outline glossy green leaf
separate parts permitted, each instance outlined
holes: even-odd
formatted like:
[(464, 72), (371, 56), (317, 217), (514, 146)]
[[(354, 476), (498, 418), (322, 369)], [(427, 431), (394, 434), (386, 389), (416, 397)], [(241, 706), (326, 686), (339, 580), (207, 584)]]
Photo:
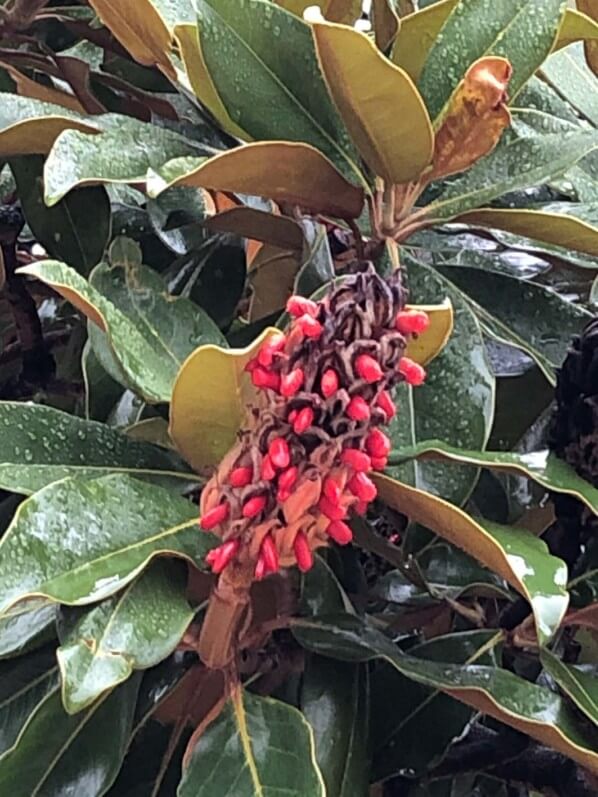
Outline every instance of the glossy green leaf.
[(548, 450), (544, 450), (527, 453), (465, 450), (450, 445), (440, 440), (427, 440), (410, 449), (405, 449), (392, 453), (390, 462), (404, 458), (436, 459), (469, 464), (487, 468), (520, 474), (532, 479), (546, 489), (555, 492), (570, 495), (581, 501), (594, 513), (598, 513), (598, 490), (578, 475), (574, 468)]
[(100, 363), (92, 348), (88, 337), (84, 347), (81, 359), (81, 367), (85, 389), (85, 417), (90, 420), (106, 422), (111, 412), (123, 394), (123, 387), (107, 373)]
[(127, 749), (139, 683), (137, 679), (132, 679), (83, 713), (73, 716), (66, 714), (61, 706), (59, 688), (52, 691), (37, 706), (22, 729), (16, 746), (0, 758), (0, 792), (22, 796), (64, 797), (68, 794), (100, 795), (105, 793), (117, 776)]
[(407, 515), (410, 519), (429, 529), (465, 551), (508, 582), (528, 600), (533, 610), (539, 641), (544, 645), (559, 627), (569, 602), (569, 596), (566, 589), (567, 579), (567, 567), (563, 561), (551, 555), (545, 542), (525, 530), (509, 526), (504, 526), (471, 516), (452, 504), (428, 493), (408, 486), (380, 474), (373, 474), (379, 498), (392, 508)]
[(566, 0), (507, 0), (498, 4), (492, 0), (460, 0), (444, 24), (429, 52), (418, 84), (432, 118), (436, 119), (441, 115), (454, 91), (470, 65), (484, 55), (504, 56), (512, 63), (513, 71), (509, 92), (513, 97), (547, 57), (557, 36), (559, 26), (566, 7)]
[(544, 649), (540, 655), (541, 661), (544, 668), (554, 679), (561, 688), (573, 701), (594, 725), (598, 725), (598, 680), (594, 670), (566, 664), (551, 651)]
[(88, 282), (66, 265), (57, 261), (42, 261), (22, 268), (20, 272), (36, 277), (50, 285), (82, 311), (107, 337), (110, 347), (102, 345), (104, 338), (94, 330), (92, 344), (100, 362), (110, 375), (138, 392), (150, 403), (169, 402), (174, 381), (182, 363), (195, 347), (203, 344), (224, 342), (224, 338), (205, 312), (188, 299), (170, 296), (162, 279), (150, 268), (133, 263), (124, 258), (115, 261), (112, 267), (102, 264), (95, 270)]
[(271, 3), (260, 0), (247, 0), (241, 5), (235, 0), (197, 0), (200, 46), (209, 72), (217, 92), (232, 120), (256, 140), (280, 140), (304, 142), (320, 150), (346, 175), (363, 183), (356, 154), (328, 93), (318, 67), (314, 44), (309, 26), (297, 17)]
[(128, 473), (137, 478), (165, 485), (184, 485), (197, 479), (196, 475), (183, 468), (176, 457), (160, 448), (146, 443), (133, 441), (106, 425), (88, 421), (47, 406), (13, 402), (0, 402), (0, 427), (3, 441), (0, 456), (0, 487), (17, 493), (30, 494), (51, 483), (69, 476), (93, 478), (115, 472)]
[(436, 221), (446, 220), (487, 203), (507, 192), (536, 185), (560, 174), (598, 147), (598, 131), (591, 130), (571, 131), (527, 138), (503, 138), (492, 153), (479, 161), (467, 172), (450, 183), (435, 200), (426, 207), (422, 214)]
[(314, 558), (314, 565), (302, 578), (300, 609), (301, 615), (315, 615), (340, 612), (354, 613), (354, 608), (329, 564), (321, 556), (317, 555)]
[(43, 157), (30, 156), (11, 159), (11, 168), (16, 181), (19, 198), (27, 223), (37, 241), (43, 245), (49, 255), (69, 262), (79, 273), (86, 275), (102, 258), (110, 235), (111, 215), (110, 202), (105, 189), (98, 187), (84, 188), (50, 208), (44, 202), (42, 173), (43, 169)]
[(293, 797), (326, 797), (321, 774), (315, 761), (313, 734), (303, 715), (296, 709), (284, 703), (245, 692), (235, 691), (216, 720), (212, 722), (200, 737), (194, 749), (178, 789), (178, 797), (212, 797), (230, 794), (236, 797), (277, 797), (292, 789)]
[(47, 649), (42, 652), (29, 655), (18, 659), (0, 663), (0, 759), (18, 743), (19, 737), (30, 716), (49, 694), (56, 691), (59, 681), (59, 674), (53, 649)]
[(319, 656), (311, 656), (308, 660), (302, 678), (300, 708), (313, 731), (316, 757), (326, 788), (326, 794), (338, 797), (368, 797), (370, 774), (368, 757), (369, 739), (369, 676), (366, 665), (336, 662)]
[(100, 131), (99, 118), (83, 117), (60, 106), (8, 93), (0, 92), (0, 157), (35, 154), (46, 154), (51, 148), (58, 135), (65, 130), (74, 129), (91, 133)]
[(572, 336), (579, 333), (591, 316), (587, 310), (564, 299), (551, 289), (504, 275), (462, 267), (447, 266), (440, 269), (441, 273), (462, 290), (463, 294), (471, 304), (485, 331), (493, 337), (523, 350), (533, 358), (551, 383), (555, 384), (555, 370), (561, 363), (565, 356)]
[(0, 618), (0, 658), (7, 658), (21, 655), (26, 652), (41, 645), (55, 634), (56, 606), (44, 600), (30, 600), (9, 610)]
[(104, 692), (124, 681), (137, 669), (146, 669), (159, 663), (173, 651), (193, 617), (193, 613), (185, 597), (186, 572), (174, 562), (157, 560), (122, 592), (89, 609), (70, 608), (64, 610), (62, 643), (56, 652), (62, 676), (62, 698), (65, 709), (69, 714), (77, 713), (88, 706)]
[(594, 125), (598, 125), (598, 78), (588, 67), (585, 59), (583, 44), (572, 44), (571, 46), (552, 54), (542, 66), (541, 74), (545, 80), (579, 111), (582, 116), (590, 120)]
[(48, 205), (54, 205), (74, 187), (91, 183), (144, 183), (149, 169), (156, 171), (165, 163), (175, 158), (207, 154), (206, 148), (196, 144), (180, 135), (163, 127), (141, 122), (135, 119), (114, 114), (101, 116), (103, 132), (94, 136), (75, 130), (68, 130), (58, 136), (47, 158), (44, 171), (45, 200)]
[(160, 488), (120, 474), (87, 481), (69, 479), (49, 485), (21, 504), (9, 528), (0, 542), (0, 614), (27, 596), (41, 596), (70, 605), (83, 605), (110, 596), (133, 580), (155, 556), (168, 555), (185, 558), (201, 569), (204, 557), (216, 540), (211, 534), (199, 533), (197, 526), (197, 508), (191, 502)]
[[(485, 447), (494, 417), (495, 379), (488, 361), (485, 346), (477, 319), (462, 297), (449, 282), (432, 269), (406, 257), (404, 261), (409, 275), (410, 299), (417, 304), (426, 304), (448, 296), (454, 306), (455, 322), (452, 334), (445, 348), (427, 368), (428, 374), (425, 385), (414, 389), (403, 386), (397, 393), (400, 410), (391, 426), (391, 438), (395, 445), (410, 445), (431, 438), (443, 437), (455, 445), (481, 450)], [(458, 504), (462, 503), (472, 490), (477, 475), (474, 469), (452, 469), (441, 466), (419, 463), (414, 468), (409, 466), (391, 471), (393, 475), (414, 485), (438, 494)]]
[[(371, 709), (371, 722), (373, 758), (371, 780), (382, 780), (407, 769), (415, 778), (434, 768), (452, 741), (460, 736), (472, 716), (471, 709), (448, 696), (404, 676), (393, 667), (384, 666), (372, 672), (371, 683), (372, 702)], [(490, 656), (477, 658), (497, 634), (494, 630), (448, 634), (409, 648), (409, 655), (423, 660), (464, 665), (474, 660), (479, 664), (495, 664)]]
[(342, 618), (331, 617), (330, 621), (293, 619), (292, 630), (301, 645), (320, 654), (352, 661), (367, 661), (374, 658), (382, 658), (411, 680), (442, 691), (471, 707), (500, 721), (563, 753), (594, 772), (598, 772), (598, 731), (580, 722), (577, 714), (567, 702), (554, 692), (524, 680), (511, 672), (500, 668), (474, 664), (465, 666), (423, 660), (402, 652), (386, 637), (361, 618), (346, 616)]

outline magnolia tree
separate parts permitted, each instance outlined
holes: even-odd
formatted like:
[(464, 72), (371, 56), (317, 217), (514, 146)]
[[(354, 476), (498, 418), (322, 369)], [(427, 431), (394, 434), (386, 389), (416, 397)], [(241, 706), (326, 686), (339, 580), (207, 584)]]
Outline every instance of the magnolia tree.
[(361, 2), (330, 0), (319, 5), (291, 0), (93, 0), (76, 4), (14, 1), (0, 6), (0, 330), (5, 344), (0, 360), (0, 793), (24, 797), (277, 797), (498, 797), (596, 794), (598, 787), (598, 594), (598, 414), (594, 275), (598, 267), (598, 8), (589, 0), (444, 0), (415, 3), (373, 0), (367, 24), (357, 25)]

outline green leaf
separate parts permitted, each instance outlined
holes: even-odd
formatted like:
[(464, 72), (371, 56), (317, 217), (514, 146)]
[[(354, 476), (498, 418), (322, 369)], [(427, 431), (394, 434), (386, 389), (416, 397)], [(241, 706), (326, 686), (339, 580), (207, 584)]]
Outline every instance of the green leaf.
[(62, 698), (65, 709), (69, 714), (77, 713), (88, 706), (104, 692), (124, 681), (136, 670), (152, 667), (167, 657), (175, 648), (193, 617), (193, 613), (185, 597), (186, 571), (173, 562), (157, 560), (122, 592), (89, 609), (64, 609), (64, 627), (62, 643), (56, 652), (62, 676)]
[(102, 132), (98, 135), (91, 135), (75, 130), (67, 130), (58, 136), (47, 158), (44, 171), (45, 200), (48, 205), (53, 206), (72, 189), (78, 185), (93, 183), (144, 183), (149, 169), (156, 171), (166, 162), (178, 157), (207, 155), (208, 151), (205, 146), (199, 145), (168, 129), (116, 114), (109, 114), (101, 116)]
[[(371, 679), (372, 704), (371, 709), (372, 748), (374, 752), (371, 776), (372, 781), (382, 780), (407, 769), (415, 778), (434, 768), (452, 741), (462, 734), (472, 715), (471, 709), (450, 697), (427, 686), (415, 683), (392, 667), (384, 666), (373, 671)], [(409, 655), (426, 661), (445, 662), (464, 665), (477, 659), (484, 647), (495, 638), (496, 632), (492, 630), (448, 634), (409, 648)], [(389, 706), (396, 706), (398, 711), (389, 711)]]
[(3, 431), (2, 451), (0, 455), (0, 488), (28, 495), (51, 483), (69, 476), (93, 478), (115, 472), (128, 473), (136, 477), (166, 486), (180, 485), (197, 480), (196, 475), (185, 470), (174, 455), (156, 446), (134, 441), (103, 424), (87, 421), (47, 406), (13, 402), (0, 402), (0, 427)]
[(295, 16), (269, 2), (261, 0), (248, 0), (241, 5), (235, 0), (199, 0), (197, 4), (200, 45), (209, 73), (217, 92), (232, 120), (256, 140), (281, 140), (308, 143), (323, 152), (346, 176), (363, 183), (357, 156), (328, 93), (318, 66), (314, 43), (309, 26)]
[(37, 653), (14, 660), (0, 663), (0, 759), (18, 743), (19, 737), (31, 714), (49, 694), (56, 691), (59, 681), (59, 674), (53, 650), (47, 649), (41, 653)]
[[(432, 269), (410, 258), (404, 258), (409, 277), (410, 299), (418, 304), (426, 304), (448, 296), (454, 306), (455, 322), (453, 332), (445, 348), (428, 367), (428, 376), (425, 384), (415, 389), (404, 387), (398, 391), (400, 411), (391, 426), (391, 437), (395, 445), (413, 444), (431, 438), (444, 437), (453, 444), (474, 449), (483, 449), (488, 439), (494, 416), (495, 379), (487, 359), (486, 349), (477, 319), (460, 294), (451, 284)], [(408, 467), (390, 471), (394, 476), (460, 504), (468, 497), (477, 477), (474, 469), (452, 469), (441, 466), (418, 463), (415, 468)]]
[(520, 279), (477, 269), (452, 266), (446, 266), (438, 269), (443, 275), (460, 288), (481, 322), (484, 330), (494, 338), (521, 349), (532, 357), (552, 384), (556, 381), (555, 370), (563, 362), (572, 336), (578, 334), (591, 315), (587, 310), (564, 299), (551, 289)]
[[(124, 258), (115, 261), (112, 267), (102, 264), (93, 271), (89, 283), (66, 265), (57, 261), (43, 261), (21, 268), (20, 272), (36, 277), (50, 285), (89, 317), (100, 330), (91, 332), (94, 351), (103, 366), (112, 377), (139, 393), (150, 403), (169, 402), (171, 395), (172, 387), (180, 367), (187, 356), (199, 345), (225, 342), (223, 336), (204, 311), (188, 299), (170, 296), (162, 279), (150, 268), (136, 264)], [(104, 331), (107, 337), (105, 341), (102, 335)]]
[(296, 619), (292, 621), (292, 631), (302, 646), (320, 654), (351, 661), (366, 661), (376, 658), (382, 658), (411, 680), (442, 691), (471, 707), (500, 721), (563, 753), (594, 772), (598, 772), (598, 731), (580, 722), (578, 716), (569, 704), (554, 692), (524, 680), (511, 672), (500, 668), (481, 665), (457, 665), (424, 660), (401, 652), (391, 641), (361, 618), (345, 616), (324, 621)]
[(90, 420), (106, 422), (115, 406), (123, 394), (123, 387), (111, 377), (101, 365), (92, 348), (88, 337), (84, 347), (81, 362), (81, 366), (85, 388), (85, 417)]
[(106, 191), (101, 187), (91, 187), (82, 189), (50, 208), (45, 205), (43, 189), (43, 158), (36, 156), (12, 158), (10, 165), (16, 181), (19, 199), (27, 222), (37, 241), (43, 245), (49, 255), (70, 262), (79, 273), (86, 275), (102, 258), (109, 238), (111, 225), (110, 202)]
[(315, 655), (308, 659), (302, 680), (300, 707), (314, 734), (316, 756), (326, 787), (326, 794), (338, 797), (367, 797), (369, 790), (368, 722), (369, 718), (369, 678), (367, 667), (350, 663), (340, 663)]
[(0, 658), (19, 656), (29, 650), (38, 647), (54, 635), (54, 629), (56, 618), (56, 606), (44, 600), (31, 600), (19, 606), (13, 607), (0, 618)]
[(350, 601), (333, 571), (327, 562), (317, 554), (314, 558), (314, 565), (307, 573), (302, 576), (302, 583), (300, 607), (301, 614), (309, 615), (328, 614), (334, 612), (342, 612), (353, 613), (353, 608)]
[(155, 556), (168, 555), (184, 558), (202, 569), (205, 555), (215, 542), (213, 535), (197, 532), (197, 509), (191, 502), (158, 487), (119, 474), (89, 481), (69, 479), (49, 485), (22, 503), (0, 544), (0, 614), (26, 597), (39, 596), (70, 605), (83, 605), (110, 596), (133, 580)]
[(591, 130), (571, 131), (526, 138), (504, 137), (492, 153), (479, 161), (462, 176), (450, 182), (437, 199), (430, 203), (421, 213), (432, 220), (441, 221), (454, 217), (487, 203), (507, 192), (536, 185), (559, 175), (598, 146), (598, 131)]
[(594, 124), (598, 126), (598, 79), (588, 67), (585, 59), (583, 44), (579, 43), (570, 46), (551, 55), (542, 66), (541, 75), (563, 97), (574, 106), (581, 116), (586, 118)]
[(578, 666), (568, 665), (547, 649), (543, 649), (539, 655), (544, 668), (554, 679), (557, 683), (594, 725), (598, 725), (598, 680), (593, 667), (590, 671)]
[(472, 517), (457, 507), (435, 496), (393, 480), (380, 474), (374, 474), (373, 478), (377, 486), (379, 498), (395, 510), (407, 515), (410, 519), (424, 526), (465, 551), (508, 582), (528, 600), (534, 614), (538, 636), (541, 644), (545, 644), (559, 627), (568, 605), (569, 596), (566, 590), (567, 578), (567, 567), (563, 561), (551, 555), (545, 542), (524, 530)]
[(570, 495), (583, 502), (590, 511), (598, 514), (598, 490), (578, 475), (574, 468), (548, 450), (526, 453), (466, 450), (455, 447), (440, 440), (427, 440), (410, 449), (406, 448), (391, 454), (390, 462), (405, 458), (436, 459), (475, 465), (495, 470), (518, 473), (532, 479), (546, 489), (558, 493)]
[(313, 734), (305, 719), (297, 709), (283, 703), (246, 692), (235, 691), (216, 720), (212, 722), (199, 738), (178, 789), (177, 797), (210, 797), (233, 794), (237, 797), (276, 797), (291, 790), (294, 797), (326, 797), (321, 774), (315, 762)]
[(497, 3), (492, 0), (460, 0), (444, 24), (428, 54), (418, 85), (433, 120), (441, 115), (454, 91), (470, 65), (483, 56), (503, 56), (511, 62), (513, 69), (509, 92), (513, 97), (534, 73), (548, 55), (557, 36), (559, 26), (566, 7), (566, 0), (513, 0)]
[(59, 689), (50, 692), (44, 700), (38, 703), (22, 730), (16, 746), (0, 758), (0, 792), (7, 794), (30, 795), (42, 795), (46, 797), (63, 797), (68, 794), (102, 795), (106, 792), (118, 774), (128, 746), (139, 683), (138, 679), (132, 679), (86, 711), (74, 717), (65, 713), (61, 706)]

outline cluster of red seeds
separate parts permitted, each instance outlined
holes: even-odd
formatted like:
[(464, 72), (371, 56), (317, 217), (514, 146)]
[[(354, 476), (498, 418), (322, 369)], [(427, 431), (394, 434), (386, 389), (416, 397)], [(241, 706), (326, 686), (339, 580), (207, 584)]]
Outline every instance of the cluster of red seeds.
[(247, 428), (202, 493), (200, 527), (218, 533), (224, 542), (209, 553), (206, 560), (216, 574), (231, 568), (252, 566), (256, 580), (294, 563), (304, 572), (313, 566), (313, 549), (333, 541), (343, 546), (352, 540), (352, 532), (346, 521), (351, 511), (362, 515), (376, 496), (376, 488), (368, 472), (385, 468), (392, 443), (379, 427), (390, 422), (396, 411), (390, 392), (401, 380), (415, 386), (424, 382), (425, 369), (404, 355), (408, 338), (424, 332), (430, 320), (424, 312), (405, 309), (405, 294), (397, 276), (386, 282), (371, 268), (346, 280), (319, 302), (293, 295), (286, 306), (292, 320), (288, 331), (270, 335), (246, 368), (259, 392), (259, 404), (251, 409)]

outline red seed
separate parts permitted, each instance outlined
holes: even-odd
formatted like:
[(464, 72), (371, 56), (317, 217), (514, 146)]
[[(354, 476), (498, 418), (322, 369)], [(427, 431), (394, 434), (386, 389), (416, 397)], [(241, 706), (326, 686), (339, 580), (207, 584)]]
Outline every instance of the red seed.
[(332, 369), (328, 369), (322, 374), (320, 386), (323, 397), (328, 398), (336, 393), (339, 387), (339, 379), (337, 373)]
[(293, 544), (293, 548), (299, 570), (302, 572), (307, 572), (313, 567), (313, 555), (310, 549), (307, 536), (301, 531), (299, 531), (296, 536)]
[(323, 329), (322, 325), (314, 318), (310, 315), (306, 314), (298, 318), (296, 322), (298, 327), (306, 337), (317, 339), (321, 336)]
[(292, 466), (279, 475), (278, 481), (278, 485), (280, 490), (286, 492), (290, 491), (297, 479), (298, 475), (298, 467)]
[(380, 429), (374, 428), (369, 434), (365, 442), (366, 449), (371, 456), (377, 458), (383, 458), (387, 456), (391, 449), (391, 442), (387, 436)]
[(388, 462), (387, 457), (379, 458), (374, 457), (372, 460), (372, 468), (375, 470), (380, 471), (384, 470)]
[(370, 408), (366, 401), (361, 396), (355, 396), (350, 401), (347, 407), (346, 412), (347, 416), (352, 420), (358, 422), (369, 419), (370, 415)]
[(306, 314), (315, 317), (318, 311), (318, 305), (313, 301), (300, 296), (292, 295), (286, 303), (286, 309), (289, 314), (296, 317), (302, 316)]
[(292, 493), (288, 490), (278, 489), (276, 497), (277, 501), (279, 504), (283, 504), (287, 501), (291, 494)]
[(420, 386), (425, 381), (426, 373), (423, 367), (408, 357), (402, 357), (399, 361), (398, 368), (399, 372), (403, 375), (407, 383), (412, 386)]
[(276, 471), (274, 466), (269, 455), (267, 454), (262, 458), (261, 473), (261, 478), (265, 480), (270, 481), (276, 477)]
[(377, 496), (377, 488), (371, 479), (364, 473), (357, 473), (348, 481), (348, 486), (352, 493), (361, 501), (370, 502)]
[(293, 422), (293, 429), (295, 433), (299, 435), (303, 433), (313, 424), (314, 416), (313, 410), (309, 407), (305, 407), (298, 412), (294, 421)]
[(341, 520), (346, 517), (347, 512), (345, 508), (333, 503), (330, 499), (323, 495), (318, 502), (318, 507), (323, 514), (331, 520)]
[(334, 504), (338, 504), (339, 501), (342, 494), (342, 489), (340, 485), (331, 477), (327, 477), (324, 482), (323, 487), (323, 492), (326, 497)]
[(226, 501), (218, 505), (207, 512), (200, 518), (199, 525), (204, 530), (211, 530), (228, 518), (230, 506)]
[(368, 508), (368, 502), (363, 501), (359, 501), (353, 506), (353, 510), (357, 515), (361, 516), (365, 516)]
[(386, 391), (382, 391), (378, 397), (376, 404), (386, 415), (388, 421), (395, 417), (396, 413), (396, 407), (394, 403), (391, 398), (390, 394)]
[(287, 374), (281, 377), (280, 390), (281, 395), (288, 398), (293, 396), (302, 388), (304, 381), (304, 372), (302, 368), (299, 367), (294, 369)]
[(246, 486), (251, 483), (253, 476), (253, 468), (248, 466), (241, 466), (232, 470), (229, 476), (229, 484), (235, 488), (240, 488)]
[(272, 440), (269, 446), (268, 453), (271, 461), (274, 466), (279, 469), (284, 469), (288, 467), (290, 463), (290, 450), (287, 442), (283, 437), (279, 437)]
[(330, 523), (325, 532), (336, 542), (340, 545), (345, 545), (352, 541), (353, 535), (349, 526), (341, 520), (337, 520)]
[(257, 562), (255, 567), (254, 576), (257, 581), (262, 581), (266, 574), (266, 567), (265, 562), (262, 555), (260, 555)]
[(355, 363), (355, 368), (358, 376), (370, 384), (377, 382), (382, 378), (383, 372), (377, 360), (371, 356), (366, 354), (362, 354), (357, 357)]
[(277, 549), (273, 539), (269, 534), (263, 540), (261, 546), (261, 557), (264, 561), (267, 573), (268, 572), (274, 573), (279, 571), (279, 558)]
[(253, 383), (256, 387), (267, 388), (278, 391), (280, 386), (280, 378), (278, 374), (268, 371), (260, 366), (258, 365), (251, 373)]
[(348, 448), (343, 450), (341, 454), (341, 462), (359, 472), (371, 470), (371, 459), (368, 454), (357, 449)]
[(248, 518), (253, 518), (262, 512), (266, 505), (267, 501), (266, 497), (263, 495), (259, 495), (251, 498), (246, 501), (243, 506), (242, 513), (243, 517)]
[(222, 572), (235, 556), (239, 548), (239, 540), (235, 539), (229, 541), (210, 551), (206, 557), (206, 562), (212, 567), (212, 571), (217, 574)]
[(243, 370), (250, 373), (254, 371), (259, 364), (258, 357), (253, 357), (253, 358), (249, 360), (246, 364)]
[(410, 334), (420, 334), (427, 330), (430, 323), (429, 317), (424, 311), (409, 310), (398, 312), (395, 321), (395, 328), (401, 333), (405, 335)]
[(295, 409), (289, 412), (287, 419), (290, 424), (293, 424), (298, 415), (298, 411), (299, 410)]
[(259, 364), (267, 368), (271, 366), (273, 361), (274, 355), (279, 352), (284, 348), (286, 341), (286, 337), (282, 332), (269, 338), (262, 346), (257, 357)]

